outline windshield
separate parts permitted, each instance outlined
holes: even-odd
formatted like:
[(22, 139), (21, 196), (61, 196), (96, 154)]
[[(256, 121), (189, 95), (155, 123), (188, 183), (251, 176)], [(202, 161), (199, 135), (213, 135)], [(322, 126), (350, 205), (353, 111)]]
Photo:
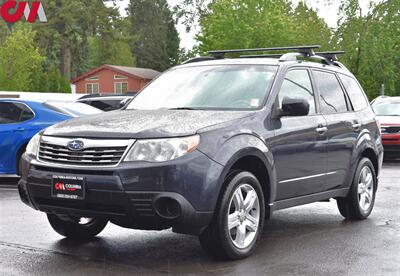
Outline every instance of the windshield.
[(48, 102), (44, 103), (44, 105), (49, 108), (57, 112), (67, 115), (75, 117), (79, 117), (81, 116), (94, 114), (101, 113), (102, 111), (94, 107), (90, 106), (86, 104), (75, 102)]
[(148, 86), (128, 105), (127, 109), (155, 110), (156, 109), (253, 109), (257, 109), (262, 105), (277, 69), (277, 66), (255, 65), (220, 65), (216, 66), (205, 66), (189, 67), (173, 69), (160, 76)]
[(387, 101), (389, 102), (378, 102), (374, 104), (372, 106), (375, 112), (378, 116), (400, 116), (400, 101), (395, 101), (391, 102)]

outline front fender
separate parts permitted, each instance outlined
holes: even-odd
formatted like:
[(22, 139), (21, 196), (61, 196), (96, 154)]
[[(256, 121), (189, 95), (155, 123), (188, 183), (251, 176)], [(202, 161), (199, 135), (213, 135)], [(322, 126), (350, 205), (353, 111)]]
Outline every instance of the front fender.
[(203, 149), (205, 154), (207, 155), (216, 162), (224, 166), (219, 181), (220, 188), (227, 175), (234, 164), (243, 157), (253, 156), (262, 161), (267, 171), (269, 179), (269, 183), (261, 183), (266, 187), (270, 187), (269, 196), (270, 197), (265, 199), (268, 204), (272, 203), (276, 193), (276, 173), (274, 167), (274, 161), (272, 153), (264, 142), (260, 138), (253, 134), (239, 134), (229, 138), (221, 145), (213, 151), (210, 149)]

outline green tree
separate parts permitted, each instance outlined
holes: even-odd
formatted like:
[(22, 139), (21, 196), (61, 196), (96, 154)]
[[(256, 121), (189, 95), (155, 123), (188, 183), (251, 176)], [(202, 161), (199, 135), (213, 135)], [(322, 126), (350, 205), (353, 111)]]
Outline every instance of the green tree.
[(300, 45), (308, 45), (317, 44), (321, 45), (321, 50), (332, 50), (331, 43), (332, 30), (331, 30), (323, 19), (319, 17), (316, 11), (308, 7), (305, 3), (300, 1), (298, 5), (295, 9), (293, 15), (293, 34), (295, 38), (295, 42)]
[(131, 23), (130, 34), (133, 39), (131, 46), (132, 51), (136, 59), (137, 66), (150, 68), (163, 71), (176, 64), (179, 58), (179, 38), (172, 15), (166, 0), (131, 0), (128, 9), (128, 17)]
[(50, 18), (48, 23), (44, 24), (36, 24), (34, 28), (38, 31), (37, 41), (43, 51), (48, 58), (48, 66), (58, 66), (63, 76), (68, 80), (80, 74), (89, 69), (89, 37), (99, 38), (100, 43), (99, 47), (99, 51), (104, 57), (113, 50), (117, 31), (116, 26), (120, 21), (120, 16), (117, 7), (111, 6), (107, 6), (104, 2), (115, 2), (115, 0), (56, 0), (46, 2), (46, 11)]
[(264, 1), (250, 0), (246, 1), (238, 0), (218, 0), (211, 3), (208, 7), (207, 15), (200, 18), (200, 24), (201, 30), (197, 38), (200, 43), (199, 48), (202, 53), (215, 49), (250, 48), (262, 47), (285, 46), (300, 44), (321, 44), (325, 47), (329, 47), (331, 32), (324, 21), (318, 17), (317, 13), (309, 8), (301, 2), (294, 10), (289, 0), (268, 0)]
[(38, 48), (34, 42), (35, 33), (29, 25), (19, 24), (14, 29), (12, 35), (9, 35), (1, 46), (0, 57), (0, 90), (11, 91), (30, 91), (35, 85), (34, 81), (36, 77), (42, 73), (42, 66), (45, 59), (40, 53)]
[(400, 76), (399, 72), (400, 58), (398, 54), (400, 49), (400, 1), (385, 1), (375, 6), (370, 4), (371, 10), (364, 16), (357, 0), (343, 0), (341, 4), (339, 25), (336, 35), (339, 47), (346, 50), (347, 54), (343, 58), (343, 62), (358, 78), (371, 100), (380, 94), (381, 84), (385, 85), (385, 93), (388, 95), (400, 95)]

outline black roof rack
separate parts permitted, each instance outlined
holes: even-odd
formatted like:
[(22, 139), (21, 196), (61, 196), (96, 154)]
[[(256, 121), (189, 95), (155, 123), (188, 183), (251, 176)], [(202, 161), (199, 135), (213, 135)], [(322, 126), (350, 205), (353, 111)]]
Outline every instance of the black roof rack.
[(296, 50), (300, 53), (311, 56), (314, 55), (314, 49), (318, 49), (322, 46), (318, 45), (307, 45), (305, 46), (295, 46), (285, 47), (263, 48), (243, 49), (223, 50), (209, 51), (208, 54), (213, 56), (216, 59), (222, 59), (224, 58), (226, 54), (245, 53), (262, 52), (279, 51), (283, 51)]
[(280, 61), (296, 61), (298, 57), (301, 57), (317, 59), (322, 61), (328, 65), (334, 65), (347, 70), (345, 66), (338, 61), (337, 55), (344, 54), (346, 53), (343, 51), (336, 51), (318, 52), (314, 52), (315, 49), (319, 49), (321, 45), (308, 45), (304, 46), (296, 46), (284, 47), (264, 48), (242, 49), (223, 50), (209, 51), (209, 56), (202, 56), (187, 60), (183, 64), (193, 63), (195, 62), (211, 60), (220, 59), (224, 59), (226, 54), (254, 53), (270, 52), (277, 51), (287, 51), (287, 53), (271, 54), (267, 54), (241, 55), (240, 58), (279, 58)]
[[(307, 57), (311, 57), (318, 58), (326, 60), (327, 63), (332, 63), (338, 60), (337, 55), (341, 55), (347, 53), (344, 51), (334, 51), (330, 52), (316, 52), (312, 55), (305, 55), (302, 53), (297, 53), (277, 54), (256, 55), (243, 55), (239, 57), (242, 58), (281, 58), (281, 61), (293, 60), (299, 56)], [(286, 55), (286, 57), (282, 58), (282, 57)]]
[(198, 62), (211, 60), (215, 60), (216, 59), (212, 56), (199, 56), (201, 57), (197, 57), (189, 59), (183, 62), (182, 64), (186, 64)]
[(327, 52), (318, 52), (314, 53), (318, 56), (321, 56), (325, 58), (331, 60), (329, 61), (333, 62), (338, 60), (337, 55), (345, 54), (347, 52), (343, 51), (331, 51)]

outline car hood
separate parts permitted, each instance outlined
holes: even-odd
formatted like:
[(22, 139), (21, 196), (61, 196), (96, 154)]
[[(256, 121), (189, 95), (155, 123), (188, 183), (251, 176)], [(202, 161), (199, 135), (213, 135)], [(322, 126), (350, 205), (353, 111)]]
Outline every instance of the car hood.
[(202, 128), (214, 126), (230, 121), (243, 118), (254, 114), (254, 111), (215, 111), (193, 110), (120, 110), (73, 119), (52, 126), (46, 129), (43, 135), (80, 138), (136, 138), (134, 139), (149, 138), (176, 137), (196, 134)]
[(380, 125), (391, 125), (395, 126), (400, 125), (400, 116), (377, 116), (378, 122), (379, 120)]

